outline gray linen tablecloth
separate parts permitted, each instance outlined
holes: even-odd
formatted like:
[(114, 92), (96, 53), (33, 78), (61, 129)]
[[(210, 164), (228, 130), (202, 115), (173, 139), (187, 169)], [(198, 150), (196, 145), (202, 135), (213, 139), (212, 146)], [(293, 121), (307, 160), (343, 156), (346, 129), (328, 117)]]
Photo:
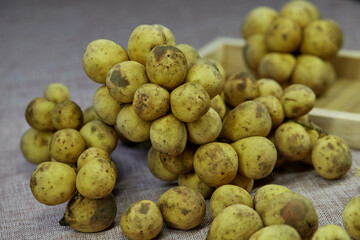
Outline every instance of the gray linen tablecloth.
[[(0, 160), (0, 239), (125, 239), (119, 226), (119, 220), (122, 212), (131, 202), (147, 199), (157, 202), (160, 195), (176, 183), (165, 183), (152, 176), (147, 168), (146, 155), (149, 144), (126, 146), (120, 143), (111, 156), (119, 170), (119, 179), (114, 190), (117, 202), (118, 210), (114, 225), (106, 231), (92, 234), (79, 233), (69, 228), (60, 226), (58, 222), (64, 214), (65, 204), (54, 206), (46, 206), (36, 201), (32, 195), (29, 186), (30, 177), (35, 166), (24, 159), (19, 149), (20, 137), (29, 127), (24, 118), (24, 111), (27, 105), (33, 98), (42, 96), (45, 86), (52, 82), (61, 82), (69, 87), (72, 99), (80, 105), (83, 109), (91, 105), (93, 93), (100, 86), (88, 79), (83, 71), (81, 62), (84, 49), (89, 42), (98, 38), (108, 38), (125, 47), (132, 30), (138, 25), (159, 23), (168, 27), (173, 31), (178, 43), (186, 43), (198, 49), (215, 38), (221, 36), (240, 37), (238, 29), (245, 14), (255, 6), (264, 5), (279, 9), (285, 1), (275, 0), (238, 1), (234, 0), (216, 1), (163, 1), (159, 0), (147, 1), (134, 0), (130, 1), (29, 1), (1, 0), (0, 5), (0, 122), (1, 129)], [(317, 210), (321, 226), (332, 223), (342, 225), (341, 214), (345, 204), (351, 197), (360, 194), (360, 178), (355, 178), (355, 168), (360, 165), (360, 152), (352, 150), (354, 164), (349, 173), (340, 179), (332, 181), (323, 179), (311, 168), (290, 165), (276, 171), (269, 177), (255, 183), (253, 194), (258, 187), (266, 183), (283, 184), (292, 190), (308, 197), (314, 204)], [(360, 2), (353, 0), (316, 0), (315, 2), (325, 18), (331, 18), (339, 22), (344, 32), (345, 39), (344, 48), (349, 49), (360, 50), (360, 31), (358, 27), (360, 20)], [(164, 227), (157, 239), (204, 239), (211, 223), (210, 211), (208, 211), (201, 225), (190, 231), (175, 230)]]

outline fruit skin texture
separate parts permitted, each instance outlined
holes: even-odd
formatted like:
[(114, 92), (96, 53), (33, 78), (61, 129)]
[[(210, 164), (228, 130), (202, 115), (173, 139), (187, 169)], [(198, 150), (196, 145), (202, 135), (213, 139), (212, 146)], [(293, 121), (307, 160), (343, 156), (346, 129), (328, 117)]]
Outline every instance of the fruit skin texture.
[(200, 84), (207, 92), (210, 98), (211, 99), (221, 92), (223, 86), (222, 77), (220, 72), (216, 66), (213, 62), (207, 59), (202, 58), (194, 61), (188, 65), (188, 70), (185, 78), (185, 82), (194, 82)]
[(173, 114), (170, 113), (157, 119), (152, 122), (150, 128), (150, 138), (152, 145), (157, 151), (170, 155), (174, 156), (179, 154), (184, 151), (187, 141), (187, 134), (185, 124), (177, 119)]
[(103, 198), (97, 199), (90, 199), (86, 198), (79, 194), (76, 194), (67, 204), (64, 216), (59, 222), (63, 226), (68, 226), (78, 231), (83, 232), (96, 232), (101, 231), (109, 227), (114, 221), (117, 212), (117, 208), (116, 203), (114, 196), (110, 194)]
[(267, 109), (272, 119), (272, 129), (273, 129), (279, 125), (284, 121), (285, 115), (283, 108), (280, 101), (274, 96), (262, 96), (255, 99), (253, 100), (262, 103)]
[(32, 163), (37, 164), (42, 163), (40, 162), (50, 161), (51, 157), (49, 151), (49, 144), (54, 133), (55, 132), (41, 131), (37, 130), (33, 128), (29, 128), (29, 129), (25, 131), (21, 138), (20, 144), (20, 148), (22, 153), (26, 160), (27, 160)]
[(149, 81), (147, 76), (145, 67), (139, 63), (135, 61), (125, 61), (115, 64), (109, 71), (106, 77), (106, 85), (109, 91), (109, 93), (114, 99), (120, 103), (132, 103), (134, 95), (138, 88), (144, 84), (148, 83)]
[(178, 185), (181, 186), (186, 186), (191, 188), (201, 193), (205, 199), (209, 198), (213, 192), (214, 190), (215, 189), (204, 182), (197, 176), (195, 172), (190, 172), (190, 173), (178, 175)]
[(68, 128), (79, 129), (83, 124), (84, 116), (83, 118), (83, 113), (79, 105), (73, 101), (69, 100), (67, 100), (57, 103), (50, 113), (53, 126), (58, 130)]
[(250, 240), (297, 240), (301, 240), (301, 238), (298, 232), (292, 227), (288, 225), (282, 224), (278, 224), (280, 225), (272, 225), (261, 229), (252, 235), (249, 239)]
[(82, 60), (83, 68), (88, 77), (94, 81), (101, 84), (105, 84), (107, 74), (111, 67), (120, 62), (129, 60), (126, 50), (123, 47), (112, 41), (107, 39), (96, 39), (88, 44), (87, 46)]
[(170, 94), (170, 107), (173, 115), (178, 119), (183, 122), (190, 122), (198, 120), (208, 112), (211, 103), (209, 95), (205, 89), (198, 83), (192, 82), (187, 82), (174, 89)]
[(91, 147), (92, 148), (88, 148), (84, 151), (82, 153), (79, 157), (77, 161), (77, 170), (79, 171), (82, 167), (84, 165), (88, 162), (94, 159), (102, 158), (111, 162), (111, 160), (109, 154), (104, 150), (99, 148)]
[(211, 107), (210, 107), (207, 113), (199, 119), (195, 121), (187, 123), (186, 122), (186, 126), (188, 133), (188, 140), (193, 143), (196, 144), (201, 145), (215, 141), (216, 139), (219, 135), (221, 131), (222, 127), (222, 121), (218, 113)]
[(86, 143), (79, 131), (69, 128), (65, 128), (67, 129), (62, 129), (57, 131), (52, 137), (49, 147), (50, 154), (53, 159), (59, 162), (70, 164), (75, 164), (78, 158), (81, 154), (86, 148)]
[(195, 48), (187, 44), (183, 43), (181, 44), (177, 44), (176, 47), (183, 52), (186, 58), (188, 65), (197, 60), (198, 59), (202, 58), (201, 57), (198, 52)]
[(148, 151), (147, 156), (147, 161), (148, 167), (153, 176), (163, 181), (171, 182), (177, 179), (178, 175), (171, 172), (165, 167), (161, 161), (160, 156), (161, 153), (158, 151), (152, 146), (151, 146)]
[(116, 121), (116, 125), (119, 132), (127, 139), (133, 142), (144, 142), (150, 139), (150, 129), (151, 123), (150, 121), (146, 121), (139, 117), (136, 113), (133, 105), (131, 104), (127, 104), (122, 107), (122, 108), (117, 116)]
[(267, 136), (271, 130), (272, 124), (271, 116), (266, 108), (263, 104), (250, 100), (240, 104), (235, 108), (228, 113), (223, 122), (223, 128), (220, 137), (234, 142), (243, 138), (251, 136)]
[(253, 136), (251, 137), (243, 138), (231, 144), (231, 145), (235, 150), (238, 156), (239, 162), (239, 173), (244, 176), (253, 179), (260, 179), (265, 177), (269, 175), (272, 171), (276, 163), (277, 157), (277, 152), (275, 147), (273, 143), (265, 137), (257, 136)]
[(132, 204), (125, 210), (121, 216), (120, 222), (120, 226), (124, 235), (130, 239), (135, 240), (148, 240), (152, 239), (157, 236), (160, 232), (162, 228), (163, 224), (163, 218), (161, 214), (160, 210), (157, 205), (153, 202), (149, 200), (141, 200)]
[(295, 0), (293, 1), (288, 1), (281, 9), (279, 14), (284, 17), (289, 18), (296, 22), (303, 28), (311, 22), (320, 18), (321, 16), (319, 11), (315, 5), (308, 1), (299, 0)]
[(317, 140), (312, 150), (311, 157), (313, 165), (316, 171), (323, 177), (327, 179), (336, 179), (347, 173), (350, 169), (352, 165), (352, 155), (348, 145), (340, 137), (333, 135), (327, 135)]
[(68, 165), (64, 163), (56, 162), (43, 162), (38, 165), (33, 172), (30, 181), (30, 188), (34, 197), (40, 202), (47, 205), (55, 205), (63, 203), (67, 201), (72, 198), (76, 190), (75, 186), (76, 174), (74, 169)]
[(150, 52), (147, 57), (146, 64), (146, 72), (150, 82), (154, 83), (166, 88), (166, 89), (171, 90), (177, 87), (182, 84), (185, 78), (187, 72), (187, 68), (188, 64), (185, 55), (177, 48), (173, 46), (165, 45), (160, 45), (153, 48)]
[(70, 100), (70, 92), (68, 88), (64, 84), (56, 82), (54, 82), (49, 84), (48, 84), (44, 91), (44, 97), (49, 100), (55, 103), (58, 103), (66, 100)]
[(160, 158), (161, 162), (164, 166), (167, 169), (171, 172), (177, 175), (187, 173), (193, 170), (193, 160), (196, 149), (196, 147), (189, 143), (185, 148), (183, 152), (175, 156), (171, 156), (163, 153), (160, 153)]
[(213, 142), (200, 146), (195, 153), (194, 158), (194, 170), (198, 177), (207, 184), (213, 187), (219, 187), (219, 186), (231, 183), (236, 176), (238, 169), (238, 157), (236, 152), (230, 144), (218, 142)]
[(205, 216), (206, 210), (206, 206), (204, 198), (200, 193), (188, 187), (184, 186), (178, 186), (170, 189), (161, 195), (159, 199), (157, 204), (162, 214), (164, 221), (167, 225), (176, 229), (193, 229), (201, 223)]
[(244, 189), (240, 187), (233, 185), (227, 184), (229, 185), (223, 185), (216, 189), (211, 196), (210, 201), (210, 209), (213, 219), (215, 219), (218, 214), (224, 209), (229, 206), (236, 204), (243, 204), (252, 208), (253, 208), (253, 201), (251, 195)]
[(316, 231), (312, 239), (313, 240), (324, 240), (333, 239), (350, 240), (350, 238), (345, 230), (339, 226), (331, 224), (329, 225), (327, 225), (320, 228)]
[(275, 19), (278, 14), (275, 9), (265, 6), (261, 6), (255, 8), (248, 13), (245, 18), (242, 25), (240, 30), (244, 38), (247, 39), (251, 36), (255, 34), (264, 34), (267, 30), (272, 21)]
[(297, 123), (290, 121), (282, 123), (276, 130), (275, 133), (275, 145), (279, 153), (287, 159), (291, 161), (299, 161), (305, 158), (311, 150), (311, 141), (310, 137), (306, 131), (302, 126)]
[(156, 119), (166, 114), (170, 107), (170, 95), (168, 91), (164, 88), (156, 84), (150, 83), (146, 83), (148, 84), (144, 84), (137, 89), (134, 95), (134, 99), (132, 104), (137, 115), (141, 118), (146, 121), (151, 121)]
[(256, 71), (261, 60), (268, 52), (265, 43), (265, 39), (263, 34), (254, 34), (247, 39), (246, 44), (243, 49), (243, 53), (244, 59), (247, 65), (251, 70)]
[(167, 40), (165, 35), (162, 30), (157, 27), (153, 25), (148, 25), (144, 24), (136, 27), (131, 34), (128, 43), (128, 48), (127, 46), (128, 53), (130, 60), (138, 62), (145, 66), (147, 57), (152, 48), (158, 45), (162, 45), (167, 44)]
[(311, 22), (304, 30), (303, 39), (301, 44), (300, 51), (302, 53), (311, 54), (320, 57), (324, 59), (330, 59), (334, 57), (342, 46), (343, 44), (343, 34), (341, 29), (339, 25), (335, 21), (327, 19), (322, 19)]
[(296, 59), (293, 55), (289, 53), (269, 52), (261, 59), (258, 65), (258, 73), (260, 77), (273, 79), (282, 84), (287, 83), (291, 76), (293, 71), (296, 64)]
[(106, 151), (110, 154), (115, 148), (117, 145), (118, 137), (116, 132), (114, 128), (106, 124), (99, 120), (92, 120), (85, 124), (80, 130), (80, 132), (84, 139), (86, 144), (87, 148), (91, 147), (95, 147), (100, 148)]
[(248, 240), (252, 234), (264, 227), (261, 219), (257, 212), (253, 209), (245, 205), (241, 204), (236, 204), (228, 207), (221, 211), (217, 217), (213, 221), (207, 236), (207, 240), (230, 240), (234, 239), (241, 240)]
[(270, 200), (275, 196), (281, 193), (286, 192), (291, 192), (288, 188), (281, 185), (273, 184), (268, 184), (259, 188), (256, 192), (254, 198), (254, 203), (255, 209), (259, 214), (261, 216), (267, 207)]
[(225, 81), (223, 90), (225, 95), (225, 99), (226, 103), (232, 107), (235, 107), (247, 100), (253, 99), (259, 96), (259, 93), (256, 79), (252, 74), (245, 72), (235, 72)]
[(307, 86), (312, 89), (317, 96), (321, 95), (326, 89), (333, 81), (334, 76), (332, 75), (334, 74), (331, 63), (325, 61), (319, 57), (313, 55), (307, 54), (302, 54), (296, 57), (296, 64), (293, 71), (291, 79), (291, 84), (302, 84)]
[(38, 97), (30, 101), (30, 102), (27, 106), (25, 112), (25, 118), (28, 124), (33, 128), (43, 131), (54, 131), (56, 130), (52, 123), (51, 118), (51, 112), (54, 107), (55, 107), (55, 103), (44, 98)]
[(105, 123), (109, 125), (115, 125), (116, 123), (116, 119), (118, 114), (121, 109), (122, 105), (117, 102), (110, 94), (108, 88), (104, 85), (97, 89), (93, 96), (92, 102), (92, 106), (96, 116), (97, 117), (93, 119), (100, 119)]
[(267, 30), (265, 34), (265, 42), (268, 50), (276, 52), (281, 52), (290, 53), (296, 51), (301, 43), (302, 37), (302, 29), (298, 23), (288, 18), (280, 17), (272, 22)]
[(79, 193), (85, 197), (92, 199), (97, 199), (102, 198), (106, 196), (111, 193), (115, 185), (116, 181), (116, 171), (112, 167), (109, 161), (101, 158), (91, 160), (84, 165), (82, 167), (79, 171), (76, 178), (76, 187)]
[(343, 211), (342, 216), (344, 227), (348, 234), (356, 240), (360, 240), (360, 216), (359, 212), (360, 206), (360, 195), (357, 195), (349, 200), (346, 205)]

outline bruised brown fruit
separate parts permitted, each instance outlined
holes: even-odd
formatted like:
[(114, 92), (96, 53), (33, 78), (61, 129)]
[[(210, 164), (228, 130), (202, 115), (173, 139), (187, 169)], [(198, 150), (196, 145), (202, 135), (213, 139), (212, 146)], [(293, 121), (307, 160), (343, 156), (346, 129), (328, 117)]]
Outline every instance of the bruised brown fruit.
[(61, 226), (68, 226), (78, 231), (83, 232), (98, 232), (104, 230), (109, 227), (113, 223), (116, 216), (117, 210), (116, 202), (114, 196), (110, 194), (103, 198), (97, 199), (90, 199), (86, 198), (79, 194), (76, 194), (67, 204), (64, 216), (59, 222)]
[(301, 237), (301, 239), (310, 239), (317, 229), (319, 221), (317, 213), (315, 208), (311, 201), (306, 197), (294, 192), (283, 192), (273, 197), (269, 202), (267, 207), (264, 212), (262, 216), (263, 221), (265, 226), (268, 226), (276, 224), (285, 224), (289, 225), (293, 227), (297, 230)]

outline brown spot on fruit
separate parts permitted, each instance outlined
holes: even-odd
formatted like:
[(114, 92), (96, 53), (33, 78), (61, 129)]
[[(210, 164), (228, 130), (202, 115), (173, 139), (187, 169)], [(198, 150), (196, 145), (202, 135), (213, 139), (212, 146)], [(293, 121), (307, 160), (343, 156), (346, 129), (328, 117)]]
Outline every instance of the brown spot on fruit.
[(297, 225), (299, 221), (301, 221), (305, 219), (308, 209), (304, 202), (303, 201), (299, 199), (295, 199), (284, 206), (280, 212), (280, 214), (283, 218), (285, 222), (283, 223), (293, 226)]
[(264, 110), (259, 103), (256, 108), (256, 118), (262, 118), (264, 111)]
[(116, 71), (112, 72), (110, 80), (116, 87), (125, 87), (129, 85), (130, 84), (128, 80), (121, 75), (120, 71)]
[(285, 100), (288, 101), (292, 101), (296, 102), (296, 99), (285, 97)]
[(294, 114), (300, 113), (299, 112), (303, 109), (300, 107), (296, 107), (292, 108), (291, 112)]
[(181, 212), (184, 216), (188, 214), (190, 211), (186, 209), (182, 209)]
[(327, 145), (329, 149), (334, 150), (334, 148), (333, 144), (329, 143)]
[(49, 143), (47, 139), (42, 139), (40, 145), (41, 146), (45, 146), (49, 145)]
[(150, 206), (150, 203), (141, 203), (141, 206), (139, 212), (143, 214), (147, 214), (149, 210)]
[(37, 185), (37, 181), (35, 177), (31, 177), (30, 184), (30, 186), (36, 186)]
[(245, 90), (247, 85), (245, 81), (242, 82), (237, 84), (236, 87), (238, 91), (244, 91)]
[(156, 46), (158, 47), (154, 48), (154, 51), (153, 51), (157, 62), (161, 61), (161, 60), (165, 55), (165, 54), (167, 51), (167, 47), (165, 46)]

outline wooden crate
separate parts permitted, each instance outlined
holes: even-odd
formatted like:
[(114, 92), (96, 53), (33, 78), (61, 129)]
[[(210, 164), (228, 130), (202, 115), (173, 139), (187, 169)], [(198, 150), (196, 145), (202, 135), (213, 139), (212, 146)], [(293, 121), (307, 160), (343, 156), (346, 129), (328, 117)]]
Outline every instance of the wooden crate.
[[(342, 137), (353, 149), (360, 149), (360, 52), (345, 50), (341, 50), (338, 55), (333, 61), (334, 67), (337, 74), (337, 80), (322, 96), (318, 98), (314, 108), (309, 114), (310, 119), (329, 133)], [(220, 61), (225, 69), (228, 75), (238, 71), (249, 71), (243, 58), (242, 49), (245, 44), (244, 40), (235, 38), (229, 38), (224, 37), (218, 38), (201, 48), (199, 52), (202, 57), (211, 58)]]

